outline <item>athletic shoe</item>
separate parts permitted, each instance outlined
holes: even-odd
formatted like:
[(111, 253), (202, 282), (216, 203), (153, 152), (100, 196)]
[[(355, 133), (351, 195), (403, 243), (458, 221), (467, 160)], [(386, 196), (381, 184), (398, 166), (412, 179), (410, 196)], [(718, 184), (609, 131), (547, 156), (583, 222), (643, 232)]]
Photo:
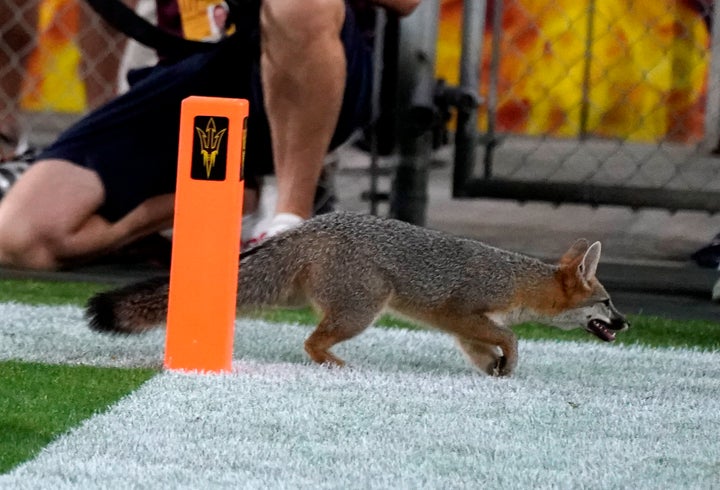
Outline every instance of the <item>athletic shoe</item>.
[(29, 167), (29, 163), (21, 161), (10, 161), (6, 162), (0, 162), (0, 198), (1, 200), (11, 187), (19, 178), (22, 173)]
[(253, 236), (248, 240), (241, 243), (241, 250), (244, 251), (255, 246), (259, 245), (267, 239), (271, 237), (298, 226), (303, 223), (304, 220), (300, 217), (294, 214), (288, 213), (280, 213), (275, 215), (265, 227), (261, 229), (257, 226)]
[(12, 185), (17, 181), (20, 176), (35, 160), (38, 153), (37, 149), (31, 148), (20, 154), (18, 154), (7, 160), (0, 160), (0, 199), (2, 199)]
[(19, 177), (27, 168), (29, 164), (25, 162), (18, 162), (13, 161), (7, 162), (0, 163), (0, 198), (1, 200), (13, 184), (17, 181)]

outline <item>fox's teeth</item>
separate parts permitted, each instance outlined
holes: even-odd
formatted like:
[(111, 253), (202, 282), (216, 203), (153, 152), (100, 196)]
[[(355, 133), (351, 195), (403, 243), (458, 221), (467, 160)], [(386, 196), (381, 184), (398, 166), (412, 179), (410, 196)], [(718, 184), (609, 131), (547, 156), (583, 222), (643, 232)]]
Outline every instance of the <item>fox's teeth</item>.
[(603, 332), (610, 340), (614, 340), (615, 339), (615, 335), (614, 332), (613, 332), (603, 325), (601, 328)]
[(615, 340), (615, 332), (609, 329), (607, 325), (603, 321), (596, 319), (590, 321), (589, 326), (595, 335), (606, 341), (611, 341)]

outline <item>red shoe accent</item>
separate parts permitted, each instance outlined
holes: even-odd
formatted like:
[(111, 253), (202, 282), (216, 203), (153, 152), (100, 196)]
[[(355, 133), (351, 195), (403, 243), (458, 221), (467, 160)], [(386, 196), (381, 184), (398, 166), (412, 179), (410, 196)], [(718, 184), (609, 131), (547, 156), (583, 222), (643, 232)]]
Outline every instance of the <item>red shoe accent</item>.
[(243, 252), (262, 243), (267, 237), (267, 232), (262, 232), (261, 234), (248, 240), (241, 242), (241, 252)]

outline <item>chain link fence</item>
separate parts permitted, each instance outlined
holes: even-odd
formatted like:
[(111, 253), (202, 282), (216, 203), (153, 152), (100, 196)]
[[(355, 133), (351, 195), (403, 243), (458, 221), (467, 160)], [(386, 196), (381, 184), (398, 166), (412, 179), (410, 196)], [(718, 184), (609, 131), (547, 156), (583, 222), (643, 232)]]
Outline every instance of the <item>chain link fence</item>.
[[(625, 1), (617, 0), (489, 0), (483, 34), (479, 92), (483, 100), (478, 110), (481, 155), (471, 163), (471, 177), (457, 193), (462, 197), (478, 196), (527, 200), (603, 204), (720, 211), (720, 161), (714, 152), (718, 144), (718, 113), (720, 109), (717, 50), (710, 33), (718, 20), (710, 1), (644, 0)], [(456, 49), (463, 6), (462, 0), (445, 0), (441, 7), (438, 62), (438, 75), (454, 84), (458, 77)]]
[[(110, 99), (122, 89), (121, 61), (125, 52), (126, 38), (103, 22), (99, 16), (81, 0), (0, 0), (0, 132), (9, 140), (27, 138), (32, 145), (41, 146), (48, 143), (58, 133), (87, 111)], [(133, 8), (137, 1), (127, 2)]]

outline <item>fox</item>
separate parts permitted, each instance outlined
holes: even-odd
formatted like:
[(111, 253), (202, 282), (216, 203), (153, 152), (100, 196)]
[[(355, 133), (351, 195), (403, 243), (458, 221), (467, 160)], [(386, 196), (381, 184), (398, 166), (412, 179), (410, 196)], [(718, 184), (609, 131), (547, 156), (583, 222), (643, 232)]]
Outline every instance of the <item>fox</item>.
[[(367, 214), (339, 211), (314, 217), (294, 228), (271, 237), (240, 255), (237, 306), (238, 315), (274, 308), (312, 307), (318, 314), (319, 323), (304, 342), (304, 348), (311, 361), (332, 366), (343, 366), (346, 362), (331, 352), (332, 346), (363, 333), (384, 311), (450, 334), (471, 364), (481, 372), (493, 376), (510, 376), (518, 365), (518, 339), (511, 327), (531, 321), (566, 330), (583, 328), (603, 341), (615, 341), (616, 333), (629, 327), (628, 321), (614, 306), (609, 295), (596, 276), (601, 250), (600, 242), (589, 243), (586, 239), (577, 239), (557, 263), (549, 263), (527, 255), (495, 247), (482, 242), (394, 219)], [(157, 277), (96, 294), (89, 299), (85, 311), (90, 328), (100, 332), (135, 334), (164, 325), (167, 314), (169, 277)]]

